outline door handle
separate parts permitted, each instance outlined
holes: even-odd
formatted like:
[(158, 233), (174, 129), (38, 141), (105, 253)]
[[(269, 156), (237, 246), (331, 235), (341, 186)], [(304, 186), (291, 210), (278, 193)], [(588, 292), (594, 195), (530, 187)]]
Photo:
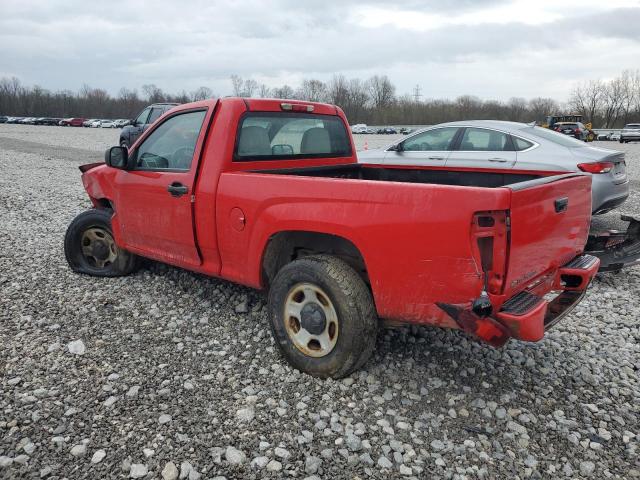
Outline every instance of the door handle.
[(174, 182), (168, 186), (167, 191), (174, 197), (179, 197), (183, 195), (188, 193), (188, 187), (184, 185), (179, 182)]
[(567, 210), (568, 205), (569, 201), (568, 197), (563, 197), (555, 200), (554, 205), (556, 213), (561, 213)]
[(491, 162), (495, 162), (504, 163), (508, 161), (509, 160), (502, 158), (491, 158), (487, 160)]
[(428, 157), (429, 160), (444, 160), (444, 157), (436, 156), (432, 156), (434, 157)]

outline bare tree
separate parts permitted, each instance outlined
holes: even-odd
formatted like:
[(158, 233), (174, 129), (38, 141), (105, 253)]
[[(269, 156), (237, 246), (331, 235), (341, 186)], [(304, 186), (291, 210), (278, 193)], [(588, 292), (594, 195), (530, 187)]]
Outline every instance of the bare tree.
[(386, 75), (380, 76), (376, 75), (367, 80), (366, 87), (372, 102), (375, 108), (387, 108), (395, 101), (395, 87)]
[(534, 120), (526, 118), (526, 114), (528, 113), (527, 102), (524, 98), (516, 97), (511, 97), (507, 103), (508, 114), (507, 116), (511, 121), (521, 122), (529, 120)]
[(146, 84), (142, 86), (142, 90), (147, 99), (148, 103), (156, 103), (165, 101), (165, 97), (163, 91), (158, 87), (154, 84)]
[(213, 97), (213, 93), (211, 89), (207, 87), (203, 86), (202, 86), (197, 89), (192, 92), (191, 91), (190, 97), (191, 101), (196, 101), (208, 99)]
[(327, 93), (327, 88), (326, 84), (319, 80), (313, 79), (308, 80), (304, 79), (301, 86), (296, 93), (296, 97), (304, 100), (313, 101), (317, 102), (326, 101)]
[(272, 91), (274, 98), (285, 99), (291, 99), (294, 95), (294, 91), (292, 87), (288, 85), (282, 85), (284, 86), (272, 89)]
[(604, 94), (604, 84), (599, 80), (590, 80), (590, 81), (577, 85), (571, 93), (568, 104), (571, 109), (575, 111), (575, 113), (579, 113), (586, 117), (587, 121), (594, 123), (597, 115), (601, 108)]
[(553, 115), (558, 113), (559, 109), (559, 105), (554, 99), (541, 97), (537, 97), (529, 100), (529, 113), (532, 119), (532, 120), (541, 121), (545, 119), (549, 115)]
[(267, 85), (263, 84), (259, 84), (257, 92), (258, 97), (263, 98), (269, 98), (271, 95), (271, 90)]
[(328, 101), (333, 104), (343, 107), (347, 104), (349, 95), (349, 87), (347, 79), (344, 75), (334, 75), (328, 86)]
[(258, 82), (252, 79), (248, 79), (244, 81), (243, 95), (241, 96), (248, 97), (253, 97), (253, 96), (258, 90), (259, 87)]
[(230, 76), (232, 84), (233, 91), (233, 95), (238, 97), (242, 96), (243, 92), (243, 87), (244, 83), (243, 79), (239, 76), (235, 74), (234, 74)]

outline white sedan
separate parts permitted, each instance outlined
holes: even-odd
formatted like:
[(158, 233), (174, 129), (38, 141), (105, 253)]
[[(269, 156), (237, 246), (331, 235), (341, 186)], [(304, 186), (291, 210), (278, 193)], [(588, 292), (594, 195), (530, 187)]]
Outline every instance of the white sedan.
[(100, 123), (100, 127), (103, 128), (117, 128), (117, 127), (116, 123), (112, 120), (101, 120)]

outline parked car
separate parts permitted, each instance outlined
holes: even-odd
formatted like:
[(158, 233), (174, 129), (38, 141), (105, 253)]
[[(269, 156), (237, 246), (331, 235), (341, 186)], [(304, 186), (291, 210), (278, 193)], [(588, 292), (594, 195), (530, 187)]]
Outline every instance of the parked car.
[(22, 119), (22, 117), (8, 117), (7, 122), (5, 123), (12, 124), (19, 124)]
[(19, 124), (28, 125), (34, 125), (37, 118), (35, 117), (23, 117), (25, 118), (21, 118), (18, 122)]
[(356, 124), (352, 126), (351, 125), (351, 130), (352, 134), (364, 134), (366, 133), (368, 128), (366, 124)]
[(376, 133), (379, 134), (396, 134), (398, 133), (396, 129), (391, 127), (385, 127), (378, 129)]
[(102, 120), (98, 119), (95, 120), (89, 124), (89, 127), (94, 128), (100, 128)]
[(115, 122), (112, 120), (100, 120), (100, 127), (103, 128), (116, 128)]
[(614, 141), (619, 141), (621, 137), (620, 133), (618, 132), (614, 132), (610, 134), (609, 139), (609, 140)]
[(113, 122), (115, 123), (116, 127), (121, 128), (122, 128), (130, 123), (130, 120), (126, 119), (118, 119)]
[(620, 143), (626, 143), (632, 141), (640, 141), (640, 123), (629, 123), (631, 124), (626, 124), (620, 133), (620, 140), (619, 138)]
[(587, 172), (593, 175), (593, 215), (605, 213), (622, 204), (629, 196), (629, 182), (626, 171), (625, 153), (587, 145), (577, 140), (545, 128), (522, 123), (482, 120), (474, 121), (445, 123), (423, 129), (395, 142), (383, 149), (358, 152), (359, 162), (367, 164), (403, 165), (416, 165), (459, 169), (482, 168), (501, 173), (507, 171), (528, 175), (532, 172)]
[(138, 116), (121, 130), (119, 145), (128, 147), (132, 146), (140, 135), (154, 122), (161, 116), (168, 111), (180, 104), (174, 103), (156, 103), (145, 108)]
[(607, 132), (605, 133), (598, 133), (596, 139), (599, 141), (609, 141), (612, 133), (611, 132)]
[(585, 127), (581, 122), (559, 122), (554, 125), (553, 130), (562, 134), (571, 136), (575, 138), (586, 142), (588, 137), (590, 134), (590, 130)]
[(7, 123), (7, 121), (8, 121), (10, 117), (4, 116), (0, 116), (0, 123)]
[[(82, 182), (94, 208), (77, 216), (68, 227), (64, 242), (66, 259), (73, 271), (105, 277), (130, 274), (137, 266), (137, 255), (268, 291), (268, 315), (276, 345), (295, 368), (319, 377), (342, 377), (363, 366), (375, 347), (379, 318), (409, 323), (461, 329), (497, 347), (513, 338), (535, 342), (580, 301), (599, 266), (599, 259), (582, 253), (588, 234), (591, 206), (590, 177), (584, 173), (554, 174), (487, 173), (481, 168), (466, 171), (388, 166), (371, 168), (357, 163), (353, 142), (344, 113), (333, 105), (286, 100), (226, 98), (180, 105), (148, 128), (130, 150), (120, 145), (105, 151), (105, 163), (82, 165)], [(544, 297), (552, 289), (560, 294), (553, 301)]]
[(59, 124), (61, 126), (67, 126), (82, 127), (84, 122), (86, 121), (86, 119), (81, 117), (73, 117), (71, 118), (67, 118), (60, 121)]
[(82, 126), (86, 128), (90, 128), (94, 122), (101, 120), (99, 119), (91, 118), (93, 119), (88, 119), (84, 120)]
[(412, 129), (407, 127), (402, 127), (399, 132), (404, 135), (407, 135), (413, 131)]
[(40, 125), (57, 126), (61, 120), (60, 118), (42, 117), (37, 119), (34, 123), (36, 125)]

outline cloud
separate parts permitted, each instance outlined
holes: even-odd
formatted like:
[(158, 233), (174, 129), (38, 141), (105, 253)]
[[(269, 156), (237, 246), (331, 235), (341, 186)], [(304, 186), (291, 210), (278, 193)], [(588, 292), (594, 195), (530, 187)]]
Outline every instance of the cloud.
[[(116, 92), (122, 86), (133, 88), (151, 82), (168, 91), (177, 92), (207, 85), (219, 94), (230, 94), (230, 74), (254, 78), (272, 85), (287, 83), (294, 86), (304, 78), (313, 77), (328, 80), (335, 72), (363, 78), (373, 74), (388, 74), (403, 94), (419, 83), (435, 96), (457, 96), (465, 93), (494, 98), (547, 95), (563, 100), (574, 82), (584, 79), (615, 76), (627, 68), (635, 68), (640, 48), (640, 2), (615, 0), (602, 4), (596, 1), (576, 0), (530, 2), (522, 0), (457, 0), (406, 1), (396, 6), (379, 0), (330, 2), (317, 0), (229, 1), (185, 0), (181, 2), (155, 1), (152, 7), (140, 1), (87, 2), (75, 0), (5, 3), (0, 23), (0, 75), (16, 75), (26, 83), (53, 89), (77, 89), (84, 83)], [(411, 23), (412, 18), (425, 20)]]

